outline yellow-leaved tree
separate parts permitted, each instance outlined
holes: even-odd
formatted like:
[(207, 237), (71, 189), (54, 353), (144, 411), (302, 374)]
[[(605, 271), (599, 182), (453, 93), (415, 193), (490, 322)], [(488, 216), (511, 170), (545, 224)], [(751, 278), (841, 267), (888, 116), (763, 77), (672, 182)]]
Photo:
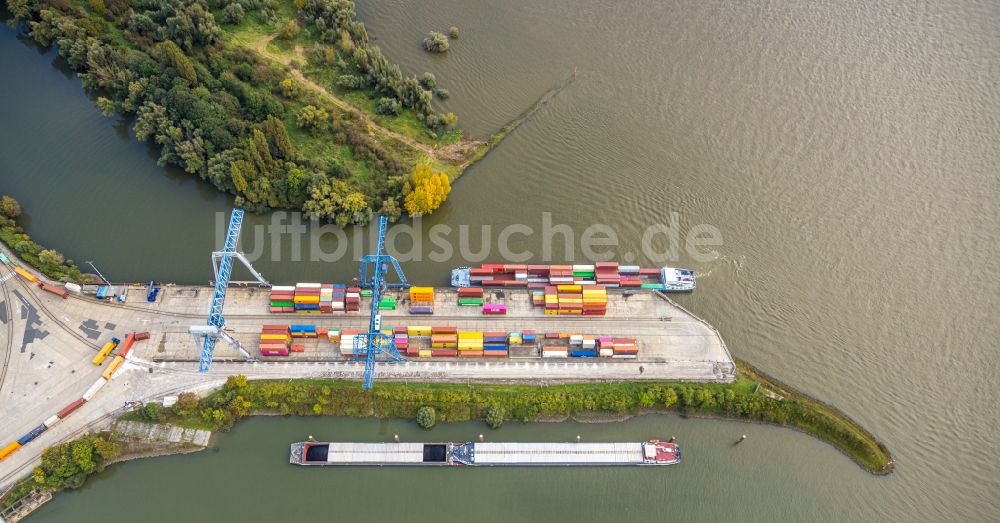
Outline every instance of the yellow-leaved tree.
[(412, 217), (416, 217), (431, 213), (438, 208), (446, 199), (451, 189), (450, 181), (447, 175), (442, 172), (434, 173), (428, 163), (420, 163), (415, 166), (414, 171), (408, 184), (411, 188), (405, 197), (404, 206), (408, 214)]

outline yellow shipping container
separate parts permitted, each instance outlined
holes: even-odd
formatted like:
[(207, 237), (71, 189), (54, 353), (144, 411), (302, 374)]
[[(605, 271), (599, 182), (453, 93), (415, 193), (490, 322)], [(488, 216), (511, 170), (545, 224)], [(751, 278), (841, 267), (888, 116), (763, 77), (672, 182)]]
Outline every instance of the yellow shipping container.
[(110, 380), (114, 373), (125, 360), (123, 356), (117, 355), (107, 369), (102, 373), (102, 377), (106, 380)]
[(423, 358), (428, 358), (432, 357), (432, 351), (430, 350), (420, 350), (418, 354), (418, 357)]
[(421, 336), (430, 336), (432, 329), (430, 326), (410, 326), (407, 328), (408, 336), (412, 337)]
[(483, 332), (458, 332), (458, 339), (483, 339)]
[(117, 345), (116, 343), (108, 341), (102, 348), (95, 356), (92, 360), (92, 364), (99, 366), (106, 358)]
[(29, 281), (34, 283), (40, 280), (35, 276), (29, 272), (19, 267), (15, 267), (15, 272), (21, 276)]
[(581, 292), (583, 286), (579, 285), (574, 285), (565, 284), (559, 285), (557, 287), (558, 292), (571, 292), (569, 293)]
[(410, 297), (411, 301), (425, 302), (434, 300), (434, 287), (410, 287)]
[(12, 442), (1, 450), (0, 451), (0, 460), (6, 457), (21, 448), (20, 444), (16, 442)]
[(320, 300), (320, 296), (295, 296), (293, 299), (294, 303), (309, 304), (317, 304)]
[(262, 334), (261, 337), (262, 340), (283, 340), (288, 341), (291, 337), (287, 334)]

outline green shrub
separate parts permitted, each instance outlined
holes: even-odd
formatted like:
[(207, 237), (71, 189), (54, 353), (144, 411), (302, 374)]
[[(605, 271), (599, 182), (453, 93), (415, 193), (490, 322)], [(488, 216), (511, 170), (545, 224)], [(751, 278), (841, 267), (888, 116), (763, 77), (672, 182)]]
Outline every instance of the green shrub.
[(500, 428), (503, 424), (505, 416), (504, 409), (497, 405), (491, 405), (487, 410), (485, 420), (489, 427), (495, 430)]
[(449, 48), (449, 42), (447, 36), (439, 32), (431, 31), (423, 41), (423, 46), (426, 51), (437, 53), (445, 53)]
[(416, 414), (416, 422), (421, 428), (430, 429), (436, 424), (436, 413), (434, 407), (424, 406), (419, 408)]

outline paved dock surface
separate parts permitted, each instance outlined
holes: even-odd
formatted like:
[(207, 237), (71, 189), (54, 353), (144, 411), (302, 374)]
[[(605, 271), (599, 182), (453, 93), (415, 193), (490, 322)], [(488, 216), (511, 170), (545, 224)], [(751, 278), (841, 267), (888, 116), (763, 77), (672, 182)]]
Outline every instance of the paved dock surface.
[[(130, 358), (94, 399), (0, 463), (0, 489), (31, 471), (43, 449), (86, 432), (108, 428), (115, 417), (125, 411), (126, 402), (159, 401), (164, 396), (186, 391), (206, 391), (220, 386), (228, 375), (243, 374), (252, 379), (309, 378), (361, 379), (364, 365), (342, 358), (337, 347), (326, 340), (308, 340), (305, 353), (246, 364), (226, 342), (218, 343), (212, 371), (199, 374), (196, 363), (201, 347), (186, 331), (191, 324), (205, 324), (213, 289), (208, 287), (165, 286), (157, 302), (147, 304), (143, 287), (134, 287), (125, 303), (103, 303), (90, 296), (57, 297), (12, 274), (8, 267), (0, 267), (0, 344), (3, 367), (0, 371), (0, 444), (15, 440), (79, 397), (105, 369), (90, 363), (98, 348), (113, 336), (123, 339), (130, 332), (150, 331), (151, 339), (136, 343)], [(610, 291), (607, 317), (547, 317), (531, 304), (526, 291), (487, 291), (487, 301), (507, 304), (507, 316), (483, 317), (478, 307), (458, 307), (455, 291), (438, 289), (434, 316), (410, 316), (403, 302), (397, 311), (384, 311), (383, 326), (427, 325), (456, 327), (460, 330), (563, 332), (587, 335), (638, 338), (640, 349), (639, 360), (559, 359), (416, 360), (377, 366), (377, 379), (403, 381), (552, 383), (625, 380), (732, 381), (736, 367), (722, 339), (711, 326), (655, 294), (643, 291), (630, 296)], [(369, 299), (363, 299), (361, 313), (326, 315), (269, 315), (267, 289), (231, 288), (224, 311), (232, 333), (251, 353), (255, 353), (261, 324), (312, 324), (320, 327), (367, 328)]]

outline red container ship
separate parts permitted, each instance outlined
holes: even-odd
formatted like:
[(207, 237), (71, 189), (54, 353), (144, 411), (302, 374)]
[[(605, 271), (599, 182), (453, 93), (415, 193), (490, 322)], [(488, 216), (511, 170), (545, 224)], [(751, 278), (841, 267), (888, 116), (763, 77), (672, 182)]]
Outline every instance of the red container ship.
[(610, 288), (637, 288), (655, 290), (666, 292), (682, 292), (693, 291), (696, 286), (694, 270), (670, 267), (652, 268), (644, 268), (633, 265), (621, 265), (616, 262), (600, 262), (593, 264), (563, 265), (483, 264), (478, 267), (461, 267), (451, 270), (451, 285), (458, 288), (473, 287), (503, 287), (540, 289), (552, 285), (574, 284), (579, 285), (603, 285)]

